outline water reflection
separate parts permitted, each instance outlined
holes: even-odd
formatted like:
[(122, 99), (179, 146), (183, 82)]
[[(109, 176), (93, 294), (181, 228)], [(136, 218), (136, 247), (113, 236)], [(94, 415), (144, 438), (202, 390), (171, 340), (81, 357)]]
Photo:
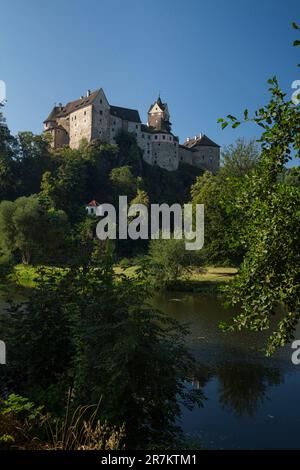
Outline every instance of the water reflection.
[[(199, 437), (205, 448), (250, 449), (278, 448), (292, 449), (299, 448), (298, 432), (300, 424), (299, 392), (300, 388), (300, 366), (294, 366), (291, 361), (291, 349), (289, 345), (278, 350), (274, 356), (267, 358), (263, 351), (269, 332), (258, 333), (246, 331), (224, 334), (218, 327), (219, 322), (228, 320), (236, 311), (223, 309), (222, 300), (215, 297), (198, 294), (175, 293), (159, 293), (154, 300), (155, 305), (166, 313), (180, 322), (189, 325), (191, 332), (186, 342), (196, 360), (196, 367), (192, 375), (192, 386), (201, 390), (206, 398), (203, 408), (190, 411), (183, 409), (183, 418), (181, 424), (184, 431), (192, 436)], [(300, 338), (300, 324), (294, 337)]]
[(240, 417), (244, 415), (254, 416), (259, 406), (263, 404), (268, 398), (268, 387), (278, 385), (283, 382), (283, 374), (279, 368), (269, 368), (261, 364), (257, 364), (241, 362), (221, 362), (216, 368), (208, 368), (207, 365), (198, 363), (192, 378), (192, 385), (197, 389), (203, 389), (214, 376), (218, 379), (218, 399), (222, 409), (233, 413), (236, 417)]
[(283, 380), (280, 370), (275, 368), (268, 368), (260, 364), (238, 363), (226, 363), (220, 365), (217, 371), (217, 375), (219, 382), (219, 401), (224, 409), (229, 410), (239, 417), (245, 414), (250, 416), (254, 416), (259, 406), (268, 398), (267, 393), (269, 387), (273, 385), (279, 385)]

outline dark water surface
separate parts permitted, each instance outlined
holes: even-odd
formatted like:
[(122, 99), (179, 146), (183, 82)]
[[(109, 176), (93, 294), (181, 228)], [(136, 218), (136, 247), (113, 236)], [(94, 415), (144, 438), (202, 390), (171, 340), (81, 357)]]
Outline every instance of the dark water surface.
[[(181, 423), (183, 430), (192, 437), (200, 438), (204, 448), (225, 449), (300, 449), (300, 366), (293, 365), (291, 359), (292, 350), (290, 345), (277, 351), (271, 358), (266, 358), (262, 350), (267, 334), (248, 332), (224, 333), (218, 327), (219, 322), (230, 318), (235, 311), (225, 310), (219, 298), (202, 294), (168, 292), (155, 295), (154, 304), (172, 317), (183, 323), (187, 323), (191, 331), (187, 341), (198, 365), (193, 387), (201, 387), (206, 397), (203, 408), (197, 408), (192, 411), (184, 409)], [(295, 338), (300, 340), (300, 328), (298, 328)]]

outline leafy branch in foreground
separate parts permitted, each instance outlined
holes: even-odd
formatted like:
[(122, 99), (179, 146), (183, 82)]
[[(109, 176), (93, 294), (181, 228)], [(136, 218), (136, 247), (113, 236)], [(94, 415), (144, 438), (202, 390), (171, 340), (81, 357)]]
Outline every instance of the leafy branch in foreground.
[[(300, 302), (300, 253), (299, 249), (300, 235), (300, 210), (299, 206), (300, 192), (298, 187), (294, 187), (278, 182), (286, 164), (294, 157), (299, 159), (300, 143), (300, 107), (288, 100), (280, 88), (275, 76), (269, 80), (271, 97), (269, 103), (255, 112), (251, 119), (246, 109), (243, 120), (230, 115), (219, 121), (224, 129), (230, 120), (234, 129), (243, 121), (254, 122), (264, 129), (259, 141), (261, 150), (257, 171), (250, 175), (241, 192), (236, 204), (245, 215), (246, 224), (243, 241), (246, 252), (240, 271), (233, 282), (225, 289), (229, 302), (233, 305), (241, 305), (241, 313), (234, 318), (231, 325), (221, 325), (222, 328), (233, 330), (247, 328), (257, 331), (265, 329), (273, 329), (267, 345), (267, 354), (273, 353), (277, 347), (282, 346), (291, 340), (300, 316), (299, 308)], [(292, 24), (295, 29), (299, 29), (298, 25)], [(300, 45), (298, 40), (293, 45)]]

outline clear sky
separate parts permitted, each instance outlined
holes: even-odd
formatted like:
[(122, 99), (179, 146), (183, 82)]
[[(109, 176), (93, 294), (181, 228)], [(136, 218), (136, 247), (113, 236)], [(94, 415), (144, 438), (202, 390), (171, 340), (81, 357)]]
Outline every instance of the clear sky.
[(300, 77), (298, 50), (290, 45), (296, 37), (296, 31), (291, 28), (291, 21), (300, 22), (300, 0), (294, 0), (62, 0), (0, 0), (0, 78), (7, 83), (7, 102), (5, 113), (9, 126), (13, 132), (28, 130), (38, 133), (42, 131), (42, 124), (55, 102), (66, 102), (78, 98), (88, 89), (103, 88), (110, 103), (114, 105), (137, 108), (144, 122), (148, 108), (160, 91), (163, 101), (168, 102), (174, 133), (180, 136), (181, 141), (202, 131), (222, 146), (231, 143), (238, 137), (259, 135), (259, 129), (249, 126), (221, 131), (216, 121), (230, 113), (238, 115), (247, 107), (251, 110), (261, 106), (268, 101), (267, 79), (276, 74), (284, 90), (291, 95), (291, 83)]

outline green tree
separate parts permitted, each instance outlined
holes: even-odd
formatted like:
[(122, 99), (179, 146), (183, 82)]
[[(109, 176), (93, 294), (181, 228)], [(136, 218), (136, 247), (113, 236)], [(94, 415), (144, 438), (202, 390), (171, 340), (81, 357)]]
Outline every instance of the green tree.
[(234, 144), (227, 147), (222, 151), (222, 156), (223, 164), (217, 176), (207, 172), (197, 178), (191, 189), (192, 204), (204, 204), (205, 210), (205, 243), (202, 251), (202, 255), (208, 264), (228, 264), (239, 265), (243, 259), (244, 249), (241, 239), (244, 225), (244, 215), (237, 204), (238, 197), (248, 179), (257, 167), (259, 154), (257, 146), (253, 140), (247, 141), (243, 139), (238, 139)]
[(185, 241), (182, 239), (164, 239), (160, 238), (160, 239), (151, 240), (149, 247), (148, 259), (151, 283), (156, 287), (161, 288), (166, 288), (169, 284), (178, 280), (183, 273), (185, 268), (191, 263), (191, 253), (185, 249)]
[(16, 158), (16, 174), (17, 194), (20, 196), (28, 196), (40, 191), (42, 176), (46, 171), (51, 170), (54, 165), (51, 157), (48, 139), (42, 135), (35, 135), (30, 132), (23, 132), (18, 135), (17, 141)]
[[(280, 89), (277, 79), (273, 77), (269, 81), (271, 97), (269, 103), (260, 109), (250, 118), (247, 110), (245, 110), (243, 120), (255, 122), (264, 129), (260, 139), (261, 153), (259, 161), (259, 171), (252, 175), (239, 198), (238, 205), (245, 215), (245, 229), (243, 242), (246, 249), (246, 254), (239, 273), (227, 290), (229, 302), (241, 305), (241, 312), (228, 327), (232, 329), (249, 328), (255, 330), (269, 329), (271, 316), (277, 315), (277, 326), (269, 338), (267, 349), (268, 354), (272, 353), (277, 346), (282, 346), (293, 338), (293, 333), (298, 322), (300, 301), (299, 275), (300, 255), (299, 247), (300, 235), (299, 187), (290, 186), (277, 182), (292, 154), (299, 158), (300, 144), (300, 109)], [(230, 115), (226, 119), (220, 119), (223, 129), (231, 121), (233, 128), (239, 126), (242, 120)], [(299, 45), (300, 41), (295, 41), (294, 45)], [(279, 307), (284, 306), (284, 313)], [(298, 26), (294, 23), (294, 27), (299, 30)]]
[(149, 292), (147, 280), (140, 274), (133, 280), (122, 276), (115, 279), (109, 250), (106, 261), (97, 266), (92, 264), (56, 273), (49, 271), (40, 273), (38, 284), (29, 294), (28, 301), (22, 305), (14, 303), (6, 313), (1, 315), (1, 336), (10, 346), (10, 362), (8, 366), (8, 386), (17, 393), (21, 393), (37, 403), (46, 403), (57, 411), (63, 411), (62, 404), (70, 388), (71, 406), (76, 408), (77, 404), (97, 404), (101, 398), (100, 412), (103, 419), (114, 425), (125, 424), (126, 442), (128, 448), (148, 448), (151, 444), (162, 445), (175, 445), (179, 433), (175, 422), (180, 414), (180, 401), (190, 406), (201, 401), (201, 393), (189, 391), (183, 383), (193, 363), (184, 346), (185, 330), (172, 320), (152, 309), (148, 302)]
[(20, 253), (23, 264), (29, 264), (47, 249), (47, 257), (62, 243), (68, 228), (68, 224), (66, 214), (62, 211), (57, 211), (53, 209), (46, 210), (42, 206), (37, 196), (31, 196), (18, 198), (15, 202), (3, 201), (0, 205), (0, 242), (2, 247), (7, 251), (12, 252), (16, 251)]
[(1, 111), (2, 106), (0, 102), (0, 200), (13, 198), (15, 194), (15, 164), (14, 159), (16, 142), (13, 136), (11, 135)]
[(133, 175), (130, 166), (123, 166), (121, 167), (115, 168), (111, 171), (110, 176), (110, 181), (116, 197), (120, 195), (127, 195), (131, 200), (136, 192), (136, 188), (137, 184), (136, 179)]

